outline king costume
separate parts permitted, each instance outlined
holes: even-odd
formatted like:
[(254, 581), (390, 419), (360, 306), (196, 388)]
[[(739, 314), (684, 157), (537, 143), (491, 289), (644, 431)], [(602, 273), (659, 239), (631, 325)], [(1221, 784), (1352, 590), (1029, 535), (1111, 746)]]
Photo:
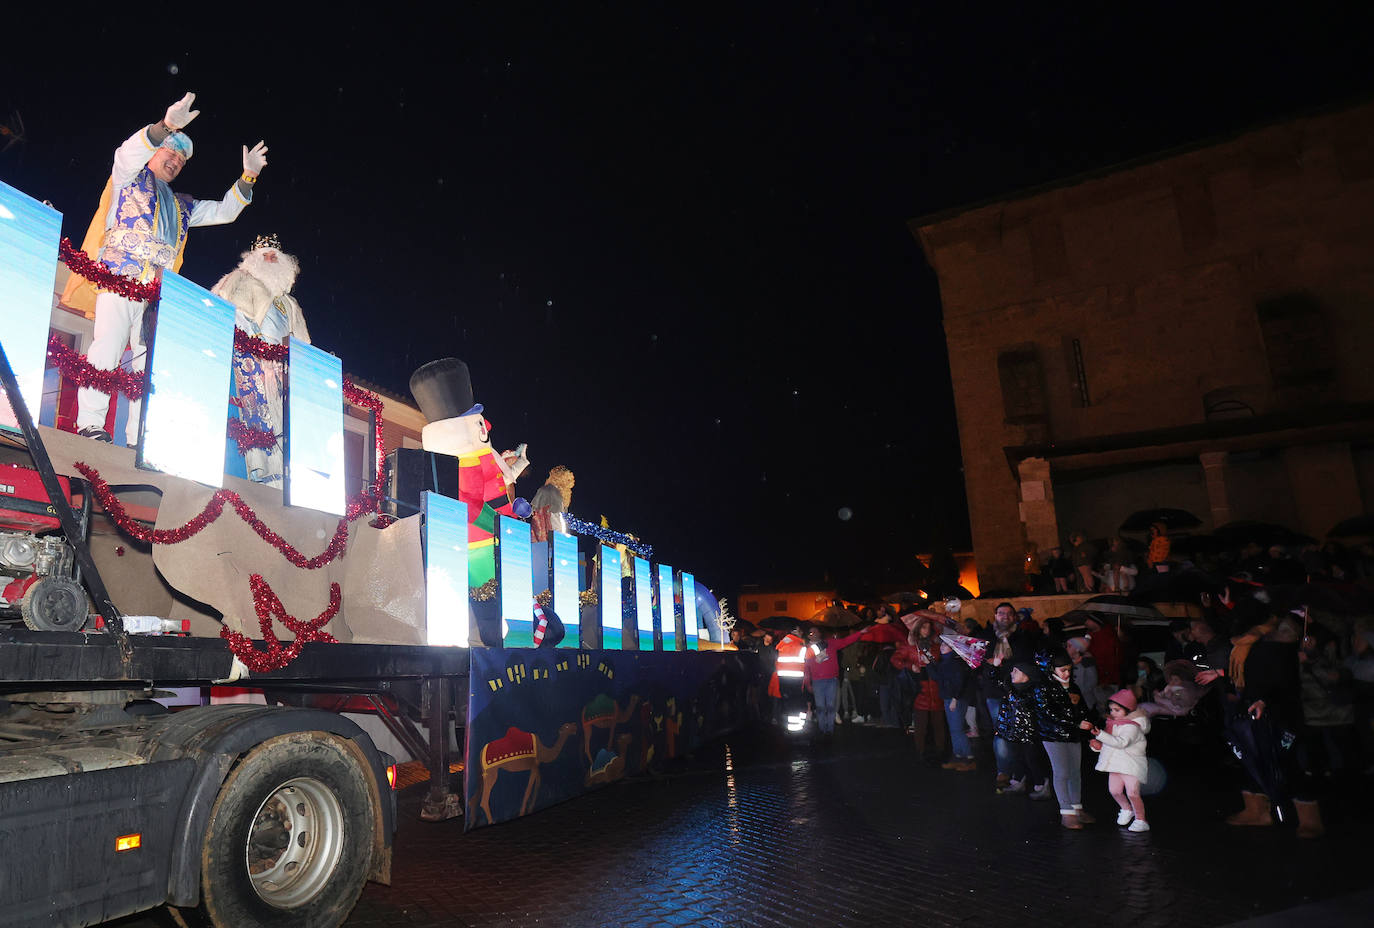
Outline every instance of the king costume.
[[(173, 192), (168, 182), (157, 177), (149, 163), (165, 149), (180, 159), (176, 174), (193, 152), (191, 140), (180, 130), (200, 112), (192, 110), (193, 93), (169, 107), (165, 119), (134, 132), (115, 152), (110, 179), (82, 248), (112, 272), (144, 283), (159, 277), (164, 269), (179, 269), (189, 228), (233, 222), (250, 202), (257, 174), (266, 163), (264, 145), (244, 149), (244, 173), (219, 200), (201, 200)], [(86, 357), (95, 368), (109, 370), (119, 366), (126, 344), (132, 349), (131, 369), (142, 372), (147, 362), (142, 320), (147, 303), (124, 298), (110, 291), (96, 291), (93, 300), (86, 282), (74, 275), (63, 295), (63, 302), (94, 315), (94, 338)], [(87, 436), (109, 441), (104, 429), (111, 397), (91, 387), (78, 391), (77, 429)], [(140, 402), (130, 401), (125, 444), (132, 444), (137, 437)]]

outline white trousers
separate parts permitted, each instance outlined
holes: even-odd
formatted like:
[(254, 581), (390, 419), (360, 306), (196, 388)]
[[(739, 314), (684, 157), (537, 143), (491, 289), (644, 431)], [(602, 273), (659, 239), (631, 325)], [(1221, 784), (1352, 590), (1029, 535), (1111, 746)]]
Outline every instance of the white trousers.
[[(108, 370), (118, 367), (126, 344), (132, 348), (131, 370), (141, 372), (145, 369), (146, 349), (142, 340), (142, 321), (147, 302), (135, 302), (109, 292), (100, 292), (95, 303), (94, 338), (87, 354), (88, 361), (97, 369)], [(104, 428), (111, 396), (92, 388), (81, 388), (78, 392), (77, 429), (81, 430), (89, 427)], [(125, 434), (125, 446), (133, 447), (137, 440), (141, 401), (130, 399)]]

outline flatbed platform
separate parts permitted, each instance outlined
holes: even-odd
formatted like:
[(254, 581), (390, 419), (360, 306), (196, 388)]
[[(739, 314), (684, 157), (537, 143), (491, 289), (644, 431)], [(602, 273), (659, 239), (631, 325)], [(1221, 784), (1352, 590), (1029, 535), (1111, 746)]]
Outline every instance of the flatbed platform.
[[(153, 685), (205, 685), (230, 679), (233, 671), (233, 656), (226, 642), (216, 638), (170, 636), (130, 636), (131, 663), (124, 665), (115, 637), (101, 633), (38, 632), (23, 628), (0, 628), (0, 678), (10, 691), (36, 684), (141, 682)], [(304, 645), (299, 656), (284, 669), (253, 674), (235, 682), (248, 686), (303, 684), (329, 685), (333, 690), (346, 683), (364, 684), (435, 677), (465, 677), (469, 675), (470, 649), (408, 645), (310, 643)]]

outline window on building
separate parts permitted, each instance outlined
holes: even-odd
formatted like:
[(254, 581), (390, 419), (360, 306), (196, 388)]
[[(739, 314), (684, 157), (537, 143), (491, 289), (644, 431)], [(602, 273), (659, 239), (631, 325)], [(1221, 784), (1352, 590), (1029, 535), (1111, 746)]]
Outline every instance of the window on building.
[(745, 605), (745, 612), (756, 613), (759, 611), (759, 602), (755, 600), (748, 600)]
[(1048, 440), (1048, 413), (1042, 366), (1037, 347), (1032, 343), (1001, 351), (998, 357), (998, 370), (1003, 400), (1005, 424), (1028, 427), (1028, 440), (1035, 442)]
[(1336, 373), (1332, 361), (1332, 351), (1322, 304), (1309, 293), (1298, 292), (1259, 302), (1256, 307), (1272, 381), (1276, 391), (1288, 398), (1318, 399), (1318, 394), (1335, 385)]
[(779, 613), (784, 613), (787, 608), (787, 600), (775, 600), (773, 609)]

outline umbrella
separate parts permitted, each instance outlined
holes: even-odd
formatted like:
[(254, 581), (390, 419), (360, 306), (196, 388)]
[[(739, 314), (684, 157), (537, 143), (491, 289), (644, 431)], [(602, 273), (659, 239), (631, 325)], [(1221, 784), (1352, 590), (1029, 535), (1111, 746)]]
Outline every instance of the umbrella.
[(1185, 535), (1171, 539), (1171, 552), (1182, 555), (1215, 554), (1221, 551), (1225, 546), (1221, 539), (1209, 534), (1201, 534), (1197, 535)]
[(1119, 530), (1125, 532), (1136, 532), (1147, 531), (1154, 522), (1163, 523), (1169, 531), (1192, 528), (1202, 525), (1202, 520), (1186, 510), (1167, 508), (1157, 508), (1138, 511), (1130, 515), (1121, 525)]
[(1344, 520), (1333, 527), (1327, 534), (1327, 538), (1348, 538), (1368, 536), (1374, 535), (1374, 515), (1362, 515)]
[(1152, 606), (1138, 602), (1132, 597), (1110, 594), (1100, 594), (1092, 597), (1080, 604), (1075, 611), (1139, 618), (1159, 619), (1164, 616)]
[(759, 628), (773, 631), (786, 632), (794, 631), (801, 625), (801, 620), (793, 617), (781, 615), (774, 615), (757, 622)]
[(1220, 593), (1222, 584), (1201, 570), (1172, 570), (1166, 573), (1149, 573), (1141, 576), (1139, 583), (1131, 598), (1141, 604), (1165, 602), (1199, 602), (1203, 592), (1213, 595)]
[(973, 638), (969, 636), (956, 634), (940, 634), (941, 641), (949, 645), (952, 651), (965, 661), (972, 669), (977, 670), (982, 664), (988, 644), (986, 640)]
[(1220, 540), (1226, 548), (1242, 548), (1246, 543), (1254, 542), (1266, 548), (1273, 545), (1298, 546), (1315, 543), (1315, 539), (1278, 524), (1243, 520), (1229, 523), (1215, 529), (1213, 535)]
[(1246, 712), (1237, 712), (1225, 725), (1225, 734), (1233, 752), (1260, 790), (1275, 808), (1276, 815), (1282, 820), (1282, 803), (1287, 797), (1288, 785), (1283, 766), (1283, 754), (1286, 739), (1274, 723), (1271, 715), (1266, 714), (1257, 719)]
[(812, 615), (807, 621), (813, 624), (831, 628), (849, 628), (860, 624), (864, 621), (862, 617), (855, 613), (839, 607), (831, 606)]

